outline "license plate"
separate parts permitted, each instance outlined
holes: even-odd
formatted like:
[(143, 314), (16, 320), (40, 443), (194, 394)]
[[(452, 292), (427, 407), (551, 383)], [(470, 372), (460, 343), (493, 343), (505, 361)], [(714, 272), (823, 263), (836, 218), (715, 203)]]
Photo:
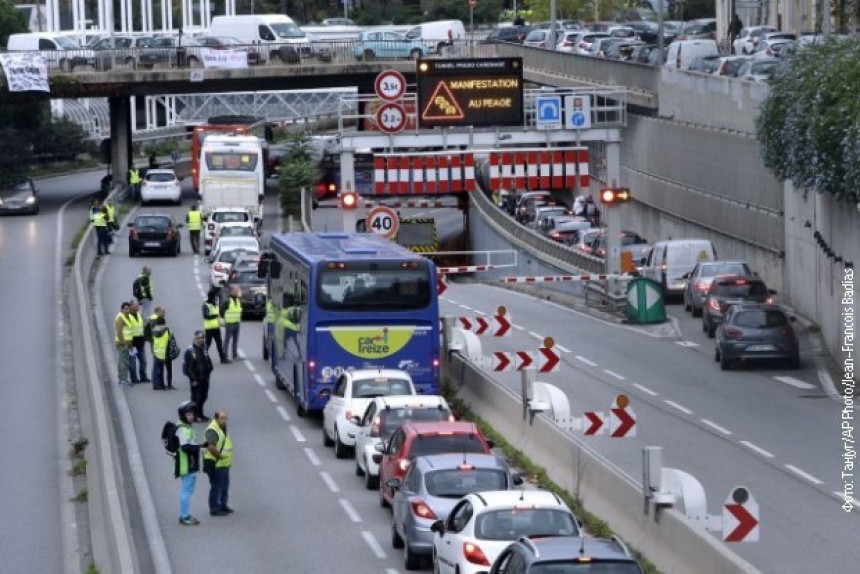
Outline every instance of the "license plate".
[(161, 247), (161, 243), (159, 242), (145, 242), (144, 245), (146, 247)]
[(775, 350), (775, 346), (768, 344), (762, 344), (758, 345), (750, 345), (746, 347), (747, 351), (757, 352), (766, 351), (771, 351)]

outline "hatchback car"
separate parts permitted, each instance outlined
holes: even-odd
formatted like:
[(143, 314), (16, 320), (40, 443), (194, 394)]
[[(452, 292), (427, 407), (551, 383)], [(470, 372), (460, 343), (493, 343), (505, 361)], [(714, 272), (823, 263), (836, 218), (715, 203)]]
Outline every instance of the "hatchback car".
[(776, 32), (776, 29), (768, 26), (752, 26), (743, 28), (737, 38), (733, 43), (734, 53), (740, 55), (748, 55), (753, 53), (756, 41), (761, 36), (770, 32)]
[(578, 43), (573, 53), (587, 56), (591, 55), (589, 49), (592, 43), (599, 39), (610, 37), (606, 32), (593, 32), (592, 33), (584, 34), (578, 38)]
[(549, 30), (543, 29), (532, 29), (523, 42), (524, 46), (539, 48), (547, 48), (549, 39)]
[(522, 478), (513, 474), (503, 458), (493, 454), (479, 454), (451, 453), (417, 457), (410, 466), (402, 480), (396, 477), (388, 479), (387, 484), (393, 491), (391, 532), (393, 548), (404, 549), (406, 570), (414, 570), (420, 566), (421, 558), (432, 554), (434, 535), (430, 527), (436, 520), (445, 520), (451, 510), (463, 496), (474, 492), (508, 490), (522, 483)]
[(213, 238), (213, 243), (218, 241), (222, 237), (257, 237), (257, 228), (253, 222), (232, 222), (219, 225)]
[(487, 36), (481, 43), (496, 43), (500, 42), (517, 43), (523, 43), (523, 42), (531, 30), (531, 27), (526, 25), (516, 25), (514, 26), (506, 26), (494, 29)]
[(144, 252), (157, 252), (176, 257), (180, 252), (180, 235), (179, 230), (183, 225), (175, 222), (172, 216), (167, 214), (157, 214), (149, 213), (137, 215), (133, 222), (126, 224), (129, 228), (129, 256), (134, 257)]
[(416, 391), (409, 374), (403, 371), (388, 369), (345, 370), (337, 379), (328, 401), (323, 410), (323, 421), (322, 426), (324, 446), (335, 446), (335, 458), (346, 458), (351, 452), (356, 443), (355, 439), (357, 426), (352, 420), (354, 415), (365, 411), (372, 399), (383, 396), (394, 395), (417, 395)]
[(241, 291), (241, 301), (243, 317), (263, 318), (266, 313), (267, 289), (266, 279), (258, 277), (258, 261), (255, 256), (253, 259), (239, 258), (232, 266), (222, 292), (222, 301), (229, 297), (232, 287), (239, 287)]
[(780, 59), (775, 58), (767, 59), (749, 60), (743, 63), (738, 72), (737, 77), (745, 81), (766, 82), (778, 71), (780, 64)]
[(140, 189), (140, 194), (142, 205), (155, 201), (169, 201), (177, 205), (181, 204), (181, 190), (180, 181), (173, 169), (149, 169), (142, 179)]
[(684, 291), (684, 311), (691, 311), (694, 317), (701, 317), (704, 302), (711, 284), (718, 275), (738, 275), (745, 276), (756, 275), (744, 261), (707, 261), (697, 263), (693, 270), (683, 276), (686, 281)]
[(253, 223), (254, 219), (250, 212), (246, 208), (228, 207), (219, 207), (206, 214), (203, 232), (204, 244), (205, 253), (208, 255), (214, 242), (215, 237), (218, 233), (219, 226), (223, 223), (236, 222)]
[(713, 73), (715, 75), (729, 77), (737, 77), (739, 71), (744, 62), (750, 59), (748, 56), (719, 56), (717, 60), (716, 68)]
[(219, 288), (226, 284), (233, 266), (237, 261), (244, 260), (250, 260), (251, 263), (259, 263), (260, 251), (249, 247), (242, 247), (230, 245), (225, 245), (223, 248), (214, 250), (210, 263), (210, 286), (213, 288)]
[(454, 420), (447, 402), (444, 397), (433, 395), (399, 395), (373, 398), (362, 416), (353, 416), (351, 421), (355, 427), (355, 443), (356, 475), (363, 476), (367, 490), (378, 489), (379, 464), (373, 460), (373, 455), (378, 453), (376, 445), (380, 445), (398, 428), (407, 422), (437, 422)]
[(447, 519), (432, 523), (434, 571), (440, 574), (484, 574), (503, 550), (522, 536), (583, 536), (580, 523), (565, 503), (554, 493), (540, 489), (528, 490), (484, 491), (465, 495), (449, 513)]
[(376, 448), (378, 452), (373, 455), (374, 462), (380, 464), (380, 483), (379, 494), (381, 506), (389, 506), (395, 491), (386, 482), (392, 478), (402, 478), (414, 457), (454, 452), (461, 453), (478, 453), (489, 454), (493, 445), (482, 434), (474, 422), (412, 422), (406, 423), (396, 430), (390, 438)]
[(609, 539), (565, 536), (561, 537), (533, 538), (522, 537), (503, 551), (490, 570), (490, 574), (609, 574), (643, 574), (643, 571), (624, 544), (616, 537)]
[(772, 297), (776, 292), (768, 289), (764, 281), (759, 276), (722, 276), (714, 278), (710, 286), (703, 304), (702, 317), (702, 330), (706, 332), (709, 337), (713, 338), (717, 327), (722, 321), (729, 308), (733, 305), (746, 302), (765, 303), (773, 303)]
[(799, 344), (792, 324), (794, 317), (789, 318), (781, 308), (775, 305), (759, 304), (736, 305), (729, 309), (723, 322), (717, 329), (715, 344), (715, 361), (719, 362), (722, 370), (729, 370), (736, 361), (767, 360), (780, 360), (786, 362), (791, 369), (799, 369), (800, 363)]
[(426, 47), (420, 38), (411, 39), (398, 32), (392, 31), (371, 30), (362, 32), (353, 48), (353, 53), (356, 59), (367, 61), (378, 59), (409, 59), (416, 60), (426, 55)]
[(229, 36), (199, 36), (194, 38), (200, 45), (209, 48), (219, 50), (241, 50), (247, 52), (247, 65), (254, 66), (264, 63), (261, 54), (253, 47), (243, 43), (236, 38)]
[(34, 183), (30, 178), (18, 178), (0, 182), (0, 213), (38, 214), (40, 209), (39, 195)]
[(533, 217), (536, 202), (546, 203), (552, 199), (550, 192), (544, 191), (528, 192), (522, 194), (517, 198), (517, 202), (515, 210), (515, 217), (518, 222), (524, 224), (529, 223), (531, 215)]

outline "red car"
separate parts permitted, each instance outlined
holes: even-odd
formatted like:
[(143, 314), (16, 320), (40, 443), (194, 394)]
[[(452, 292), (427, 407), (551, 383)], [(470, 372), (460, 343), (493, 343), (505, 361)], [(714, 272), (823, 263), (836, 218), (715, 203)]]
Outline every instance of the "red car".
[(374, 462), (380, 463), (379, 484), (380, 506), (389, 506), (394, 495), (394, 490), (385, 484), (388, 480), (395, 477), (402, 479), (414, 458), (420, 456), (456, 452), (489, 454), (493, 444), (484, 437), (475, 423), (460, 421), (456, 422), (443, 421), (439, 422), (410, 422), (402, 425), (382, 444), (377, 447), (381, 452), (373, 455)]

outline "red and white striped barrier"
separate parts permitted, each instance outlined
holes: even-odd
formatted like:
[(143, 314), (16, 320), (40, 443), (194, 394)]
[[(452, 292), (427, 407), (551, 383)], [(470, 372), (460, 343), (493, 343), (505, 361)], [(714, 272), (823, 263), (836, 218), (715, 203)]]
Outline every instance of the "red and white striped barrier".
[(463, 192), (473, 192), (476, 188), (474, 155), (470, 153), (448, 153), (441, 152), (429, 154), (375, 154), (374, 159), (374, 194), (379, 195), (427, 195)]
[(478, 266), (447, 267), (441, 267), (436, 270), (440, 274), (455, 274), (479, 272), (487, 271), (495, 268), (495, 266), (489, 265), (480, 265)]
[(538, 283), (569, 282), (588, 281), (621, 280), (632, 279), (632, 275), (610, 274), (599, 274), (597, 275), (589, 274), (583, 275), (568, 275), (546, 276), (523, 276), (503, 277), (498, 280), (504, 283), (527, 283), (529, 284)]
[(364, 208), (371, 208), (379, 206), (383, 206), (393, 208), (432, 208), (455, 207), (457, 206), (450, 204), (446, 204), (441, 201), (432, 201), (424, 200), (422, 201), (388, 202), (379, 202), (367, 201), (362, 204)]
[(590, 182), (589, 167), (589, 153), (587, 148), (576, 147), (551, 149), (541, 148), (491, 152), (489, 157), (490, 165), (490, 186), (492, 190), (505, 189), (574, 189), (577, 185), (581, 188), (587, 188)]

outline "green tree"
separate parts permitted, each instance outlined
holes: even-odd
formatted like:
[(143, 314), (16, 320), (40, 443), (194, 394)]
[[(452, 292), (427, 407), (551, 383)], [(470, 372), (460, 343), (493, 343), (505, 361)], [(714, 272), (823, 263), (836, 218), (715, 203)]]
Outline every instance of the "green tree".
[(14, 3), (9, 0), (0, 0), (0, 44), (5, 47), (11, 34), (29, 32), (28, 26), (22, 13), (17, 10)]
[[(424, 8), (423, 21), (430, 21), (456, 19), (461, 20), (468, 28), (469, 22), (469, 5), (467, 0), (438, 0), (423, 3)], [(504, 6), (504, 0), (478, 0), (477, 5), (474, 10), (474, 24), (497, 23)]]
[[(556, 19), (573, 19), (594, 20), (594, 6), (592, 0), (557, 0)], [(530, 21), (535, 22), (546, 21), (550, 20), (550, 0), (533, 0), (527, 4), (531, 10)], [(601, 0), (598, 4), (600, 19), (608, 19), (624, 5), (624, 0)]]
[(279, 189), (279, 194), (281, 205), (286, 214), (297, 217), (301, 216), (301, 189), (306, 188), (310, 190), (320, 177), (319, 165), (312, 152), (310, 134), (306, 133), (292, 134), (288, 139), (290, 147), (289, 151), (282, 159), (278, 169)]
[(808, 47), (798, 52), (784, 69), (772, 79), (769, 97), (762, 105), (757, 122), (757, 131), (765, 165), (779, 180), (790, 180), (796, 186), (833, 194), (837, 199), (855, 203), (860, 202), (860, 100), (860, 68), (856, 64), (860, 56), (860, 39), (830, 39), (822, 44)]

